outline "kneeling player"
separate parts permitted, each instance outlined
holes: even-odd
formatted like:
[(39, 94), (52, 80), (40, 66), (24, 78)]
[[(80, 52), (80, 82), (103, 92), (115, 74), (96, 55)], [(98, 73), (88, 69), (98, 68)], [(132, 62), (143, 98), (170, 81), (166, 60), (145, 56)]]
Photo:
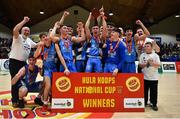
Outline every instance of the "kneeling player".
[(40, 73), (41, 71), (42, 70), (35, 65), (36, 61), (36, 60), (33, 55), (34, 54), (30, 54), (29, 58), (28, 59), (29, 64), (28, 64), (21, 68), (17, 74), (13, 77), (12, 81), (12, 85), (18, 84), (17, 85), (19, 90), (19, 94), (18, 107), (20, 108), (24, 108), (24, 101), (23, 99), (26, 95), (27, 97), (28, 92), (39, 92), (39, 94), (34, 101), (36, 104), (43, 105), (43, 102), (41, 100), (42, 90), (39, 89), (42, 89), (42, 83), (41, 81), (37, 82), (35, 82), (39, 71)]

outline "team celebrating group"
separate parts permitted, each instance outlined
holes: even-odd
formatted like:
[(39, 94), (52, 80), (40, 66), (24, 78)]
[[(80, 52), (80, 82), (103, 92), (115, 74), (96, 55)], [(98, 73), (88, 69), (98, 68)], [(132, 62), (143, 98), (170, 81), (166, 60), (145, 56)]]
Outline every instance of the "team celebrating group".
[[(150, 88), (150, 103), (152, 103), (152, 109), (157, 110), (157, 83), (158, 85), (157, 69), (160, 65), (159, 56), (155, 53), (160, 51), (160, 49), (154, 40), (149, 38), (150, 33), (141, 21), (137, 19), (136, 24), (139, 26), (136, 31), (133, 38), (133, 29), (129, 26), (125, 27), (124, 29), (113, 26), (106, 23), (106, 19), (103, 8), (99, 10), (100, 15), (97, 18), (99, 22), (94, 23), (90, 30), (90, 23), (93, 18), (96, 19), (91, 11), (85, 25), (81, 22), (78, 22), (76, 30), (77, 34), (74, 36), (73, 28), (68, 26), (64, 25), (64, 20), (70, 15), (69, 12), (65, 11), (62, 16), (60, 20), (55, 23), (53, 28), (47, 33), (43, 33), (39, 34), (40, 42), (36, 43), (32, 41), (29, 37), (30, 33), (30, 29), (23, 26), (31, 19), (28, 17), (24, 17), (24, 19), (14, 27), (13, 32), (13, 41), (10, 54), (10, 62), (9, 66), (12, 82), (11, 92), (12, 98), (12, 106), (14, 107), (25, 108), (25, 101), (24, 97), (26, 96), (28, 92), (39, 92), (39, 93), (33, 102), (42, 106), (42, 112), (48, 112), (48, 104), (51, 100), (51, 90), (52, 72), (64, 72), (65, 75), (69, 75), (71, 71), (72, 72), (100, 72), (112, 73), (113, 76), (115, 76), (119, 73), (136, 73), (135, 61), (139, 59), (138, 72), (140, 73), (144, 73), (145, 101), (145, 105), (148, 105), (148, 92)], [(37, 74), (40, 73), (43, 77), (43, 81), (36, 82)], [(36, 60), (41, 58), (43, 62), (42, 65), (36, 65)], [(31, 51), (35, 48), (34, 52)], [(21, 35), (19, 32), (21, 29)], [(25, 62), (28, 61), (28, 64)]]

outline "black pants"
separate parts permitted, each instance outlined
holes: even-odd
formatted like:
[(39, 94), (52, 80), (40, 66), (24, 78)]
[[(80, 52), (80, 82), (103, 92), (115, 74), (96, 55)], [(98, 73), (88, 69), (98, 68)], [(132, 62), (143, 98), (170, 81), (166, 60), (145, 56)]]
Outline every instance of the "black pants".
[(138, 73), (142, 73), (142, 69), (138, 64), (137, 71), (138, 69)]
[[(12, 79), (18, 72), (22, 67), (26, 65), (26, 62), (21, 61), (14, 59), (10, 59), (9, 62), (9, 68), (11, 77), (11, 81)], [(15, 85), (11, 86), (11, 93), (12, 99), (11, 99), (13, 103), (16, 103), (17, 102), (19, 97), (18, 94), (18, 89), (19, 91), (18, 86), (16, 84), (18, 84), (18, 83), (15, 84)]]
[(154, 106), (158, 105), (157, 104), (157, 100), (158, 90), (158, 81), (154, 81), (144, 80), (144, 91), (145, 101), (145, 105), (147, 105), (148, 99), (148, 93), (150, 89), (150, 101), (153, 105)]

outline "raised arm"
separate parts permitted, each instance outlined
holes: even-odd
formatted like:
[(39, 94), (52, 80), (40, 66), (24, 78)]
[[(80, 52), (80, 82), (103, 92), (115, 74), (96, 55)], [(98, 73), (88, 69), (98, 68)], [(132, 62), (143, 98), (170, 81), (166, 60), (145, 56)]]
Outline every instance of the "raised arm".
[(11, 82), (11, 85), (15, 85), (18, 80), (21, 80), (19, 79), (25, 75), (25, 67), (22, 67), (18, 72), (13, 78)]
[(90, 29), (89, 29), (91, 17), (92, 17), (92, 14), (91, 11), (85, 25), (85, 31), (87, 39), (88, 40), (90, 40), (91, 36)]
[(155, 40), (152, 41), (153, 47), (153, 48), (157, 54), (158, 53), (160, 52), (160, 48), (157, 44)]
[(101, 14), (102, 20), (102, 24), (103, 28), (102, 33), (102, 37), (105, 41), (107, 37), (107, 24), (105, 18), (103, 10), (100, 14)]
[(85, 41), (86, 37), (85, 39), (85, 33), (84, 28), (81, 28), (81, 35), (78, 37), (73, 36), (72, 38), (72, 42), (77, 43), (79, 43)]
[(59, 22), (61, 24), (59, 25), (63, 25), (65, 19), (69, 14), (69, 12), (65, 11), (64, 11), (63, 15), (60, 20)]
[(55, 36), (56, 32), (57, 29), (60, 28), (61, 25), (63, 25), (65, 19), (69, 14), (69, 12), (65, 11), (64, 11), (63, 15), (60, 20), (56, 22), (51, 32), (50, 33), (50, 37), (55, 44), (59, 39), (59, 37)]
[(30, 18), (26, 16), (25, 16), (23, 20), (14, 27), (13, 32), (13, 36), (16, 40), (19, 36), (19, 32), (20, 30), (23, 26), (25, 24), (28, 22), (29, 22)]
[(60, 28), (60, 23), (58, 22), (57, 21), (54, 25), (54, 26), (51, 32), (50, 33), (50, 40), (51, 38), (53, 42), (56, 43), (59, 39), (59, 37), (55, 36), (56, 32), (57, 29)]
[(144, 34), (140, 36), (136, 33), (134, 37), (136, 41), (137, 40), (143, 40), (150, 35), (150, 32), (148, 30), (140, 20), (137, 20), (136, 23), (138, 25), (140, 25), (144, 32)]
[(42, 51), (44, 46), (44, 44), (41, 40), (38, 44), (36, 51), (34, 53), (34, 58), (38, 58)]

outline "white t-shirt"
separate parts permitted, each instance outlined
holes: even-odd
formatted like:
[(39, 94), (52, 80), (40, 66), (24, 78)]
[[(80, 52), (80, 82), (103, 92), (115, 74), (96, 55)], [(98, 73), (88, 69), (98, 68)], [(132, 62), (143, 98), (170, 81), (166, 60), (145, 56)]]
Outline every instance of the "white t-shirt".
[[(142, 71), (144, 75), (144, 79), (147, 80), (158, 80), (158, 68), (157, 68), (150, 66), (148, 67), (144, 67), (142, 70)], [(155, 63), (161, 64), (160, 63), (160, 59), (158, 55), (154, 52), (153, 52), (150, 54), (143, 53), (140, 55), (139, 62), (141, 64), (147, 63), (147, 60), (151, 60)]]
[(19, 36), (16, 40), (13, 36), (13, 40), (10, 54), (10, 58), (22, 61), (26, 61), (27, 60), (32, 47), (35, 47), (36, 45), (36, 43), (32, 41), (29, 37), (25, 40), (22, 36), (23, 35), (19, 35)]

